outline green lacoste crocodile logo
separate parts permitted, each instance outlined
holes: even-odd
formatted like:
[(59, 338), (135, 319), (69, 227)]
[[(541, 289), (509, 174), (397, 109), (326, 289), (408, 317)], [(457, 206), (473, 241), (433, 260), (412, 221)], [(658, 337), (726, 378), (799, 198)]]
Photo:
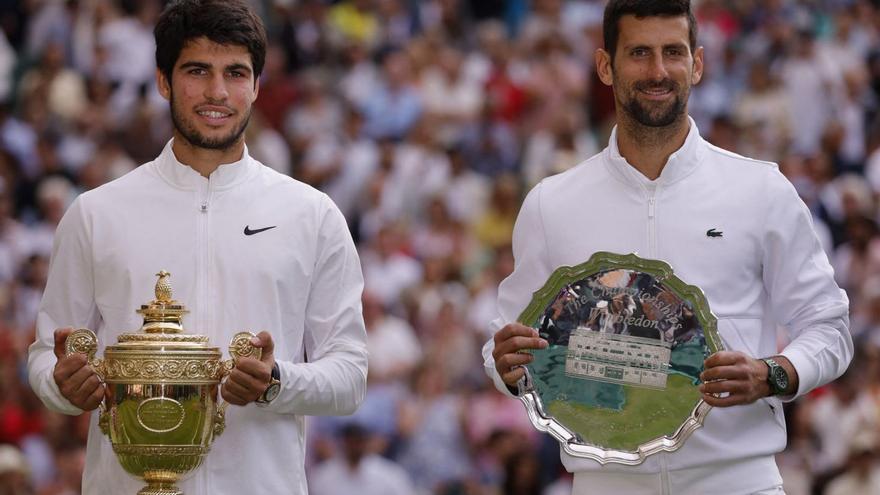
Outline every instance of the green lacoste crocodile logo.
[(707, 230), (706, 234), (708, 237), (715, 238), (723, 237), (723, 232), (716, 231), (714, 228)]

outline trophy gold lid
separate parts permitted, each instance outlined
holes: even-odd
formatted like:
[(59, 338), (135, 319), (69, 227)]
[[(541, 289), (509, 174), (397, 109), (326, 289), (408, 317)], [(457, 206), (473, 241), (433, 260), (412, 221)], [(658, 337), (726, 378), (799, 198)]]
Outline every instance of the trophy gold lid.
[(171, 274), (164, 270), (156, 274), (159, 278), (155, 286), (155, 299), (149, 303), (141, 306), (136, 312), (144, 316), (144, 322), (141, 330), (146, 333), (161, 333), (178, 334), (183, 332), (182, 316), (188, 312), (180, 302), (173, 300), (173, 291), (170, 281)]
[(159, 277), (155, 286), (155, 299), (147, 304), (142, 305), (136, 312), (143, 316), (143, 324), (139, 332), (121, 334), (118, 339), (119, 343), (146, 343), (157, 344), (174, 343), (207, 344), (208, 337), (200, 335), (184, 334), (182, 318), (188, 311), (183, 304), (173, 299), (173, 291), (170, 280), (171, 274), (163, 269), (155, 275)]

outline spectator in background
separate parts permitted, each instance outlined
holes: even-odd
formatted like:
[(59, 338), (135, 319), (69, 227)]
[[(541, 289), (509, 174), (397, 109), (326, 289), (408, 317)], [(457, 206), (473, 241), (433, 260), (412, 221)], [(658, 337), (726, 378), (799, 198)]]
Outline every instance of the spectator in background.
[(548, 128), (538, 130), (530, 136), (525, 146), (522, 168), (526, 183), (530, 187), (536, 185), (545, 177), (563, 172), (578, 163), (578, 157), (589, 156), (598, 151), (597, 143), (586, 125), (582, 113), (575, 109), (565, 109), (558, 113)]
[(260, 96), (255, 103), (255, 107), (265, 120), (267, 125), (279, 132), (283, 132), (284, 126), (285, 113), (297, 100), (298, 93), (296, 80), (288, 73), (287, 55), (279, 43), (271, 41), (267, 48), (266, 63), (260, 79)]
[(811, 470), (815, 474), (814, 486), (821, 488), (844, 471), (850, 455), (859, 451), (876, 449), (880, 438), (879, 409), (871, 390), (863, 387), (866, 369), (862, 365), (865, 361), (857, 361), (855, 366), (851, 368), (837, 381), (830, 386), (829, 392), (816, 399), (805, 410), (806, 425), (816, 442), (809, 459)]
[(379, 165), (379, 148), (373, 140), (366, 137), (363, 132), (364, 122), (363, 115), (350, 106), (345, 112), (341, 128), (331, 132), (320, 134), (310, 144), (301, 160), (300, 178), (305, 182), (319, 188), (330, 196), (349, 221), (349, 225), (354, 225), (360, 213), (365, 209), (367, 189), (371, 178), (375, 175)]
[[(812, 154), (818, 150), (826, 126), (836, 113), (833, 102), (837, 100), (837, 95), (841, 88), (841, 76), (830, 63), (816, 48), (816, 34), (810, 29), (802, 27), (791, 41), (792, 56), (786, 59), (782, 65), (782, 80), (791, 103), (792, 117), (792, 150), (797, 153)], [(812, 102), (808, 106), (802, 102)]]
[(793, 121), (790, 105), (793, 103), (771, 73), (769, 64), (763, 60), (753, 63), (750, 69), (747, 89), (740, 95), (739, 100), (733, 107), (734, 111), (733, 118), (739, 128), (748, 135), (742, 140), (755, 148), (749, 151), (749, 156), (772, 161), (781, 159), (790, 145), (792, 138), (791, 126)]
[(353, 41), (357, 43), (363, 43), (368, 46), (373, 46), (377, 44), (381, 36), (379, 20), (376, 14), (373, 0), (345, 0), (337, 4), (330, 9), (328, 17), (328, 25), (330, 29), (330, 35), (337, 45), (347, 41)]
[(842, 474), (830, 482), (825, 493), (829, 495), (849, 495), (853, 494), (868, 495), (880, 495), (880, 468), (876, 451), (877, 445), (860, 442), (853, 446), (849, 454), (845, 470)]
[(442, 195), (446, 207), (451, 219), (467, 227), (481, 217), (487, 208), (490, 183), (488, 178), (469, 167), (469, 163), (463, 152), (461, 146), (451, 146), (446, 150), (449, 166), (449, 178)]
[(8, 444), (0, 444), (0, 493), (7, 495), (34, 495), (28, 479), (29, 470), (25, 459), (17, 448)]
[(365, 291), (362, 299), (365, 324), (367, 331), (367, 346), (371, 361), (369, 378), (372, 383), (390, 383), (407, 378), (422, 359), (422, 351), (421, 344), (412, 328), (407, 321), (387, 313), (381, 301), (369, 291)]
[(66, 68), (64, 46), (59, 42), (50, 42), (45, 47), (41, 57), (41, 63), (29, 71), (23, 76), (19, 89), (22, 93), (23, 98), (37, 97), (45, 99), (52, 117), (57, 119), (61, 119), (63, 123), (69, 123), (85, 109), (86, 103), (86, 92), (83, 77), (77, 71)]
[(391, 225), (386, 225), (381, 228), (368, 247), (363, 250), (361, 256), (361, 261), (364, 274), (365, 290), (374, 294), (388, 308), (393, 308), (400, 304), (402, 292), (418, 284), (422, 278), (422, 269), (419, 263), (402, 250), (400, 230)]
[(82, 444), (69, 439), (57, 445), (54, 451), (55, 455), (54, 463), (58, 470), (55, 480), (47, 486), (41, 489), (37, 495), (80, 495), (82, 491), (82, 484), (86, 455), (86, 449)]
[(152, 89), (149, 93), (159, 105), (158, 93), (155, 89), (155, 57), (156, 43), (152, 31), (162, 7), (160, 0), (122, 0), (108, 4), (117, 7), (96, 28), (97, 49), (100, 54), (95, 68), (96, 74), (117, 83), (112, 102), (114, 111), (121, 115), (128, 115), (137, 101), (139, 88), (145, 85)]
[(310, 493), (317, 495), (414, 495), (416, 492), (407, 473), (398, 465), (369, 451), (369, 433), (365, 428), (353, 423), (343, 427), (339, 434), (341, 442), (341, 451), (338, 455), (315, 468), (310, 483)]
[(341, 94), (347, 104), (351, 105), (358, 109), (366, 108), (372, 95), (377, 92), (382, 80), (382, 76), (378, 67), (370, 58), (369, 49), (363, 43), (349, 42), (343, 46), (341, 55), (345, 63), (338, 86)]
[(488, 210), (474, 225), (474, 235), (481, 243), (491, 248), (496, 248), (508, 244), (511, 238), (518, 209), (518, 204), (521, 191), (519, 183), (514, 177), (509, 175), (500, 177), (494, 182)]
[(435, 137), (443, 146), (458, 142), (461, 138), (461, 132), (476, 120), (483, 106), (483, 93), (480, 81), (470, 77), (465, 70), (463, 57), (459, 50), (449, 46), (440, 46), (435, 67), (430, 67), (421, 75), (420, 92), (424, 107), (425, 117), (430, 123)]
[[(534, 131), (551, 129), (562, 113), (580, 109), (576, 102), (582, 101), (584, 97), (589, 91), (589, 80), (586, 76), (587, 70), (583, 62), (573, 57), (571, 48), (563, 36), (555, 31), (550, 31), (537, 39), (532, 58), (529, 62), (529, 76), (525, 82), (525, 87), (530, 103), (528, 122)], [(544, 0), (545, 3), (556, 3), (560, 0)]]
[(303, 73), (299, 79), (299, 91), (300, 105), (294, 106), (285, 119), (284, 130), (290, 145), (294, 158), (299, 159), (316, 138), (338, 132), (342, 122), (342, 108), (335, 96), (328, 91), (326, 81), (326, 76), (318, 70), (312, 70)]
[(249, 151), (255, 159), (264, 163), (271, 163), (272, 169), (286, 176), (292, 176), (292, 158), (288, 144), (280, 132), (267, 125), (261, 113), (254, 113), (251, 118), (245, 136), (250, 146)]
[(410, 475), (418, 489), (426, 493), (437, 493), (470, 477), (471, 470), (463, 426), (467, 409), (462, 397), (449, 388), (445, 371), (441, 360), (430, 363), (425, 362), (410, 377), (410, 397), (401, 404), (400, 421), (399, 427), (403, 442), (400, 454), (401, 463)]
[(462, 139), (460, 144), (465, 158), (476, 172), (492, 177), (515, 172), (519, 163), (520, 141), (511, 125), (498, 116), (491, 104), (486, 104), (482, 109), (479, 119), (464, 129)]
[(382, 63), (383, 76), (384, 82), (376, 87), (373, 92), (366, 100), (362, 109), (366, 119), (366, 134), (376, 139), (390, 138), (397, 139), (403, 138), (416, 123), (423, 111), (423, 103), (412, 83), (411, 65), (403, 51), (392, 51), (385, 54)]

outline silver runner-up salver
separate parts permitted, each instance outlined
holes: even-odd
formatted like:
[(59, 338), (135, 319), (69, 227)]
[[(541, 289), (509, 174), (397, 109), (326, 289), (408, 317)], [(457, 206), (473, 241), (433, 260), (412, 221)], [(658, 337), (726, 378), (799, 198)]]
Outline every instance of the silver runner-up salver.
[(549, 345), (545, 350), (530, 350), (535, 359), (525, 367), (526, 375), (519, 383), (519, 397), (526, 406), (531, 421), (538, 430), (550, 433), (569, 455), (596, 460), (601, 463), (640, 464), (651, 454), (679, 449), (692, 432), (701, 426), (711, 406), (702, 401), (698, 387), (705, 357), (722, 349), (715, 318), (702, 291), (681, 281), (666, 262), (641, 258), (633, 254), (626, 255), (598, 252), (582, 265), (557, 268), (518, 319), (521, 323), (536, 329)]

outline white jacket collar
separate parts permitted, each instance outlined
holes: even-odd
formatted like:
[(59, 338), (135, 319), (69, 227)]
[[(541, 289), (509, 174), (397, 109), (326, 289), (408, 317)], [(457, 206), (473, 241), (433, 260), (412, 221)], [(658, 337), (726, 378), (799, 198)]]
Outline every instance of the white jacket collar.
[(180, 162), (175, 155), (172, 148), (173, 139), (171, 139), (154, 162), (159, 175), (173, 186), (187, 190), (196, 189), (210, 179), (211, 187), (215, 190), (222, 190), (233, 186), (241, 182), (253, 171), (257, 169), (257, 162), (250, 158), (246, 144), (240, 160), (232, 163), (222, 164), (206, 178), (192, 168)]
[(700, 163), (703, 149), (705, 144), (693, 119), (688, 117), (690, 125), (689, 132), (682, 147), (670, 155), (660, 175), (656, 180), (652, 181), (627, 162), (620, 153), (617, 140), (617, 125), (612, 131), (608, 146), (605, 151), (606, 161), (612, 173), (626, 183), (636, 185), (666, 185), (674, 183), (692, 173)]

